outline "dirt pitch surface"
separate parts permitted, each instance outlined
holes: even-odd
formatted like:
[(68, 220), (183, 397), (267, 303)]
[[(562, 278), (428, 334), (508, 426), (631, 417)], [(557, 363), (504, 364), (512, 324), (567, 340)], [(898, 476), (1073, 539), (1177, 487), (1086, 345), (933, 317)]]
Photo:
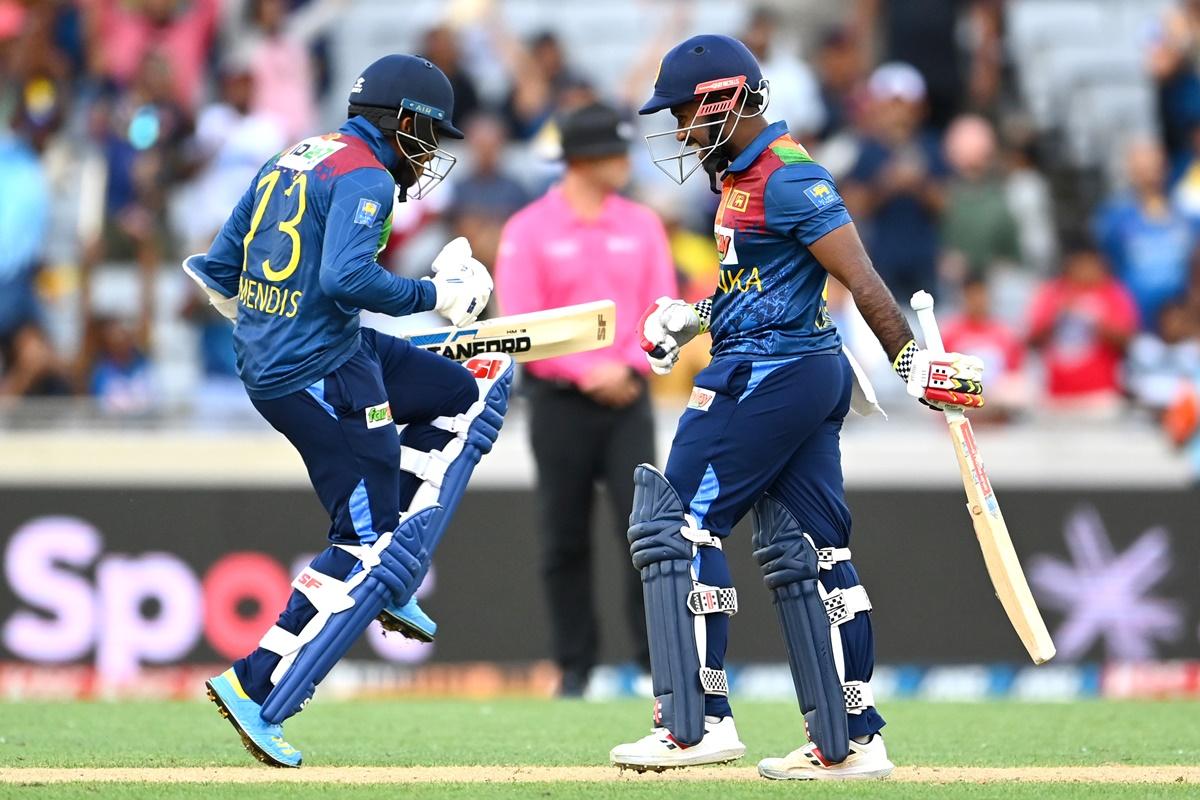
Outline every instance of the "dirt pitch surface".
[[(293, 783), (390, 784), (429, 783), (632, 782), (677, 781), (761, 781), (753, 767), (703, 768), (639, 774), (610, 767), (538, 767), (466, 766), (458, 767), (307, 767), (296, 770), (247, 767), (173, 768), (0, 768), (0, 784), (21, 785), (68, 783), (163, 783), (248, 784), (286, 782)], [(898, 767), (889, 780), (898, 783), (996, 783), (1000, 782), (1085, 783), (1200, 784), (1200, 766), (1142, 766), (1110, 765), (1089, 767)]]

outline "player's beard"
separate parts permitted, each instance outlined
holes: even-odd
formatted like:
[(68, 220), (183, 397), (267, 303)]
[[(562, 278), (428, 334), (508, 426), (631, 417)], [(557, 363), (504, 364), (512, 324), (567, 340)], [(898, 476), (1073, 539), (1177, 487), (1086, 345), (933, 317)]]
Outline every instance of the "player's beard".
[[(728, 138), (711, 149), (701, 160), (701, 166), (708, 176), (711, 190), (716, 194), (720, 194), (722, 176), (728, 168), (733, 159), (728, 150)], [(714, 126), (710, 125), (707, 133), (719, 141), (723, 136), (725, 127), (729, 122), (728, 117), (719, 125)], [(736, 120), (732, 123), (736, 126)]]
[(395, 170), (390, 172), (397, 186), (398, 190), (397, 196), (398, 202), (406, 202), (409, 188), (416, 183), (416, 176), (411, 166), (406, 162)]
[(716, 194), (720, 194), (722, 190), (720, 184), (721, 179), (732, 160), (729, 156), (726, 142), (712, 149), (701, 161), (702, 167), (708, 176), (711, 190)]
[(398, 195), (398, 202), (406, 202), (409, 188), (416, 184), (419, 178), (413, 165), (407, 157), (401, 157), (399, 165), (393, 170), (389, 171), (399, 190)]

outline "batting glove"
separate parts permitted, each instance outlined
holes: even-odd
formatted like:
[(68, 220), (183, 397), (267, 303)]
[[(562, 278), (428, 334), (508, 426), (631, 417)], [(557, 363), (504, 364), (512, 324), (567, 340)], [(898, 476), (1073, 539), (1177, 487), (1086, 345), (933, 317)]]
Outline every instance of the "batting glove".
[(680, 348), (702, 331), (702, 320), (696, 309), (684, 300), (672, 299), (664, 296), (659, 298), (644, 313), (639, 323), (642, 349), (647, 353), (647, 359), (654, 374), (667, 375), (678, 361)]
[(905, 380), (908, 394), (919, 399), (922, 403), (936, 410), (978, 408), (984, 405), (982, 378), (983, 374), (983, 363), (980, 358), (957, 353), (934, 352), (917, 348), (915, 342), (910, 341), (897, 357), (893, 366), (898, 375)]
[(462, 266), (472, 258), (472, 249), (468, 240), (461, 236), (452, 240), (441, 249), (432, 264), (431, 271), (436, 274), (442, 271), (452, 271)]
[(446, 245), (432, 264), (433, 277), (422, 279), (432, 281), (436, 290), (435, 310), (443, 315), (457, 328), (474, 322), (487, 305), (494, 287), (492, 279), (485, 266), (471, 255), (470, 245), (464, 237), (458, 237)]
[(228, 296), (214, 288), (215, 281), (211, 279), (206, 279), (204, 271), (206, 253), (201, 253), (190, 256), (182, 262), (182, 267), (185, 272), (205, 293), (210, 303), (219, 313), (230, 321), (236, 323), (238, 312), (238, 305), (239, 301), (236, 295)]

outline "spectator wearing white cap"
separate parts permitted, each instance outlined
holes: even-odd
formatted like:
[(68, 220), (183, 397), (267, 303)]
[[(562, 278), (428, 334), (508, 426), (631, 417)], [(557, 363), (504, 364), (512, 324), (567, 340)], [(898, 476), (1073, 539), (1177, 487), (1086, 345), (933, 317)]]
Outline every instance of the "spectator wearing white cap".
[(923, 78), (929, 123), (941, 132), (957, 114), (962, 112), (968, 99), (977, 108), (989, 107), (994, 101), (999, 87), (1002, 56), (1001, 30), (1005, 3), (1001, 0), (856, 0), (854, 14), (861, 32), (876, 31), (884, 60), (911, 65)]
[(868, 80), (869, 108), (866, 124), (868, 128), (859, 149), (858, 161), (842, 183), (843, 197), (865, 234), (864, 239), (877, 269), (897, 298), (905, 300), (918, 289), (936, 290), (936, 266), (939, 254), (939, 215), (944, 204), (944, 181), (948, 173), (937, 136), (921, 127), (925, 117), (925, 84), (919, 72), (908, 64), (893, 62), (880, 66)]

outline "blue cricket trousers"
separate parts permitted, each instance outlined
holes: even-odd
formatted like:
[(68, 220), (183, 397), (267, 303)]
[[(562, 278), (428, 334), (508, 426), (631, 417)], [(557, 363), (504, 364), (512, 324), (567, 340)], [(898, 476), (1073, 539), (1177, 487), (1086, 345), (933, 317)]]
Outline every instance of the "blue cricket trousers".
[[(328, 538), (334, 544), (360, 545), (373, 543), (379, 535), (396, 529), (401, 511), (407, 508), (421, 481), (400, 468), (400, 445), (427, 451), (443, 448), (453, 434), (428, 424), (437, 417), (463, 413), (479, 396), (475, 379), (462, 365), (396, 338), (363, 328), (359, 350), (343, 365), (307, 389), (276, 399), (251, 401), (263, 417), (292, 443), (300, 453), (317, 494), (331, 520)], [(240, 681), (250, 698), (262, 704), (272, 687), (270, 676), (281, 657), (260, 647), (233, 665)], [(341, 579), (348, 577), (359, 562), (346, 551), (330, 546), (310, 563), (319, 572)], [(294, 590), (277, 624), (289, 632), (298, 633), (316, 613), (305, 596)], [(390, 407), (391, 421), (383, 411), (383, 406)], [(402, 434), (397, 431), (397, 424), (406, 424)]]
[[(845, 502), (839, 440), (843, 420), (849, 410), (853, 376), (848, 362), (840, 350), (772, 360), (733, 356), (719, 358), (697, 375), (693, 400), (680, 419), (664, 473), (699, 526), (724, 539), (765, 492), (784, 504), (819, 548), (848, 546), (852, 518)], [(839, 627), (845, 656), (845, 681), (870, 680), (874, 664), (874, 645), (869, 614), (861, 613)], [(730, 617), (723, 614), (707, 614), (707, 667), (723, 669)], [(733, 585), (723, 551), (713, 547), (700, 547), (699, 580), (711, 586)], [(826, 591), (858, 585), (858, 574), (847, 560), (821, 571), (821, 581)], [(885, 723), (873, 707), (849, 717), (851, 736), (864, 736), (878, 731)], [(727, 697), (708, 694), (705, 714), (723, 716), (730, 713)]]

